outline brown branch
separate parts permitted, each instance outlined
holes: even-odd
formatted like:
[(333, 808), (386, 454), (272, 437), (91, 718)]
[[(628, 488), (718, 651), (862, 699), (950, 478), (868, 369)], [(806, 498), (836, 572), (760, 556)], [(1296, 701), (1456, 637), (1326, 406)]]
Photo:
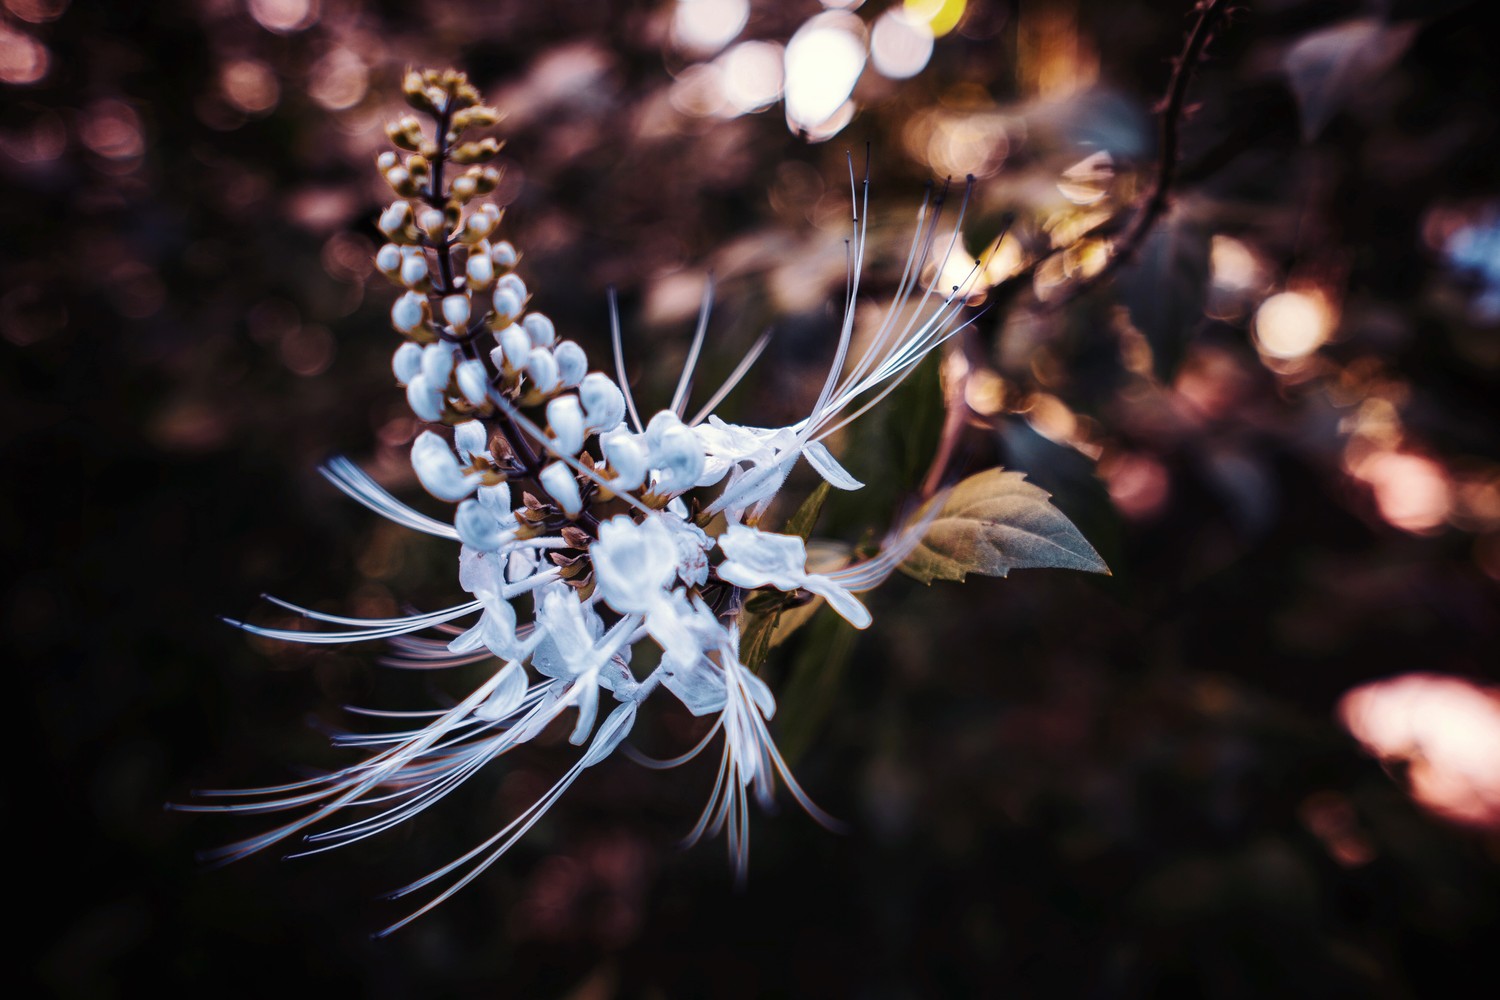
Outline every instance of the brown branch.
[(1181, 126), (1187, 107), (1187, 93), (1196, 70), (1204, 60), (1207, 46), (1220, 19), (1228, 12), (1229, 0), (1200, 0), (1196, 6), (1198, 16), (1181, 54), (1175, 61), (1167, 91), (1160, 105), (1159, 152), (1152, 185), (1120, 239), (1117, 248), (1098, 272), (1077, 282), (1048, 305), (1053, 308), (1060, 307), (1076, 299), (1111, 275), (1136, 252), (1169, 204), (1169, 197), (1177, 174)]

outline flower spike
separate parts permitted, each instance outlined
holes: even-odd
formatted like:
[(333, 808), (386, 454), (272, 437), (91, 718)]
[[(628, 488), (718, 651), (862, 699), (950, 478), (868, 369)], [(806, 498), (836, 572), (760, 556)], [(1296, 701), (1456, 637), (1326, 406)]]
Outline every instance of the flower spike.
[[(334, 744), (369, 756), (329, 775), (234, 793), (208, 792), (185, 811), (260, 814), (294, 811), (295, 818), (209, 855), (226, 862), (300, 837), (299, 854), (321, 853), (384, 833), (424, 812), (565, 717), (580, 754), (541, 798), (469, 851), (392, 894), (433, 893), (427, 902), (380, 933), (392, 934), (453, 895), (506, 855), (585, 771), (620, 753), (650, 769), (676, 769), (722, 739), (717, 779), (687, 842), (723, 831), (735, 871), (743, 878), (748, 864), (750, 800), (769, 807), (780, 783), (819, 824), (838, 828), (797, 783), (770, 732), (777, 696), (741, 657), (740, 636), (751, 606), (785, 608), (788, 594), (816, 595), (857, 629), (872, 625), (872, 613), (856, 595), (883, 582), (920, 542), (943, 504), (941, 496), (871, 559), (827, 573), (809, 569), (805, 536), (760, 527), (800, 459), (835, 489), (863, 486), (823, 442), (883, 399), (933, 351), (965, 326), (966, 294), (978, 271), (945, 293), (922, 282), (958, 251), (971, 181), (946, 244), (938, 232), (946, 189), (924, 196), (895, 296), (873, 335), (856, 350), (861, 277), (869, 247), (870, 161), (860, 179), (848, 158), (852, 228), (841, 318), (831, 364), (805, 416), (786, 427), (728, 424), (715, 411), (763, 355), (772, 334), (763, 332), (699, 411), (684, 422), (717, 291), (709, 277), (683, 365), (665, 409), (642, 414), (628, 377), (617, 297), (607, 292), (613, 375), (593, 369), (582, 345), (532, 304), (547, 295), (528, 286), (515, 245), (497, 237), (502, 212), (483, 198), (497, 186), (496, 139), (461, 136), (499, 120), (462, 73), (414, 69), (402, 84), (410, 104), (432, 124), (404, 114), (387, 129), (396, 148), (376, 163), (398, 197), (380, 213), (376, 270), (400, 289), (389, 314), (399, 336), (390, 371), (422, 427), (411, 444), (411, 471), (428, 494), (455, 507), (447, 519), (428, 516), (399, 500), (347, 458), (335, 457), (319, 468), (326, 480), (360, 504), (400, 526), (459, 544), (457, 583), (470, 598), (435, 611), (380, 618), (347, 617), (269, 598), (271, 604), (315, 624), (309, 629), (224, 620), (263, 639), (312, 644), (387, 642), (386, 666), (423, 671), (491, 664), (485, 680), (453, 706), (412, 711), (351, 707), (362, 718), (384, 721), (386, 731), (334, 733)], [(712, 721), (700, 742), (675, 758), (653, 759), (625, 744), (647, 701)]]

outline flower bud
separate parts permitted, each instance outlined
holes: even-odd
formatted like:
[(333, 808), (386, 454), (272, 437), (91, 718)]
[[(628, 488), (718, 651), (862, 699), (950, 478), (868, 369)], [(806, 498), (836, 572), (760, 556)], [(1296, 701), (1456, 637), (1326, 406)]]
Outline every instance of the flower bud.
[(427, 305), (426, 298), (414, 292), (407, 292), (396, 300), (392, 307), (391, 316), (393, 327), (401, 333), (411, 334), (424, 325), (427, 318)]
[(407, 382), (407, 401), (414, 414), (427, 422), (439, 422), (443, 418), (444, 400), (441, 390), (432, 386), (420, 371)]
[(469, 297), (463, 294), (446, 295), (442, 300), (442, 311), (445, 320), (454, 331), (461, 334), (467, 330), (471, 312), (471, 305)]
[(377, 270), (394, 283), (400, 283), (400, 273), (403, 261), (399, 246), (387, 242), (376, 254), (375, 263)]
[(508, 241), (499, 241), (491, 248), (490, 255), (497, 269), (507, 271), (515, 267), (518, 261), (518, 254), (514, 246)]
[(461, 392), (469, 403), (477, 407), (485, 405), (488, 399), (489, 382), (487, 369), (481, 360), (470, 359), (459, 363), (455, 370), (455, 377)]
[(524, 318), (522, 325), (529, 335), (534, 346), (539, 347), (550, 347), (556, 342), (556, 331), (554, 323), (545, 315), (538, 313), (531, 313)]
[[(496, 295), (498, 295), (501, 289), (509, 290), (524, 307), (528, 297), (528, 290), (526, 284), (517, 274), (503, 274), (496, 282)], [(502, 246), (507, 245), (502, 242)]]
[(470, 255), (466, 262), (466, 273), (469, 286), (474, 290), (482, 290), (488, 287), (494, 279), (494, 267), (489, 255), (476, 253)]
[(530, 341), (522, 328), (514, 323), (496, 333), (496, 339), (503, 351), (507, 367), (514, 370), (520, 370), (525, 367), (531, 348)]
[(408, 341), (401, 344), (394, 353), (392, 360), (392, 369), (398, 383), (406, 386), (421, 370), (422, 348), (413, 342)]
[(432, 113), (437, 110), (434, 106), (422, 75), (413, 70), (408, 70), (403, 78), (402, 87), (405, 98), (410, 105), (417, 110)]
[(646, 429), (646, 443), (650, 452), (650, 465), (660, 472), (655, 490), (661, 493), (676, 493), (692, 488), (703, 474), (705, 463), (704, 449), (697, 436), (671, 410), (664, 410), (654, 416)]
[(383, 173), (387, 182), (396, 193), (405, 196), (413, 196), (417, 194), (417, 187), (410, 174), (404, 167), (397, 166)]
[(386, 133), (389, 140), (396, 146), (411, 151), (418, 150), (423, 141), (423, 136), (420, 123), (417, 119), (409, 115), (404, 116), (386, 125)]
[(440, 242), (445, 239), (447, 232), (447, 219), (444, 212), (435, 208), (427, 208), (421, 212), (418, 221), (421, 227), (433, 241)]
[(558, 462), (545, 467), (539, 475), (540, 484), (569, 517), (576, 516), (582, 510), (582, 501), (577, 481), (571, 469), (564, 463)]
[(469, 175), (476, 177), (476, 192), (481, 195), (493, 192), (498, 186), (502, 176), (500, 170), (488, 165), (481, 168), (474, 168)]
[(472, 245), (487, 238), (494, 230), (498, 222), (498, 218), (493, 214), (485, 212), (473, 212), (465, 219), (463, 228), (459, 236), (460, 241), (466, 244)]
[(411, 289), (419, 289), (427, 287), (429, 280), (429, 271), (426, 258), (419, 254), (408, 256), (402, 263), (400, 269), (400, 280), (402, 284)]
[(600, 436), (600, 447), (614, 476), (610, 487), (619, 491), (634, 490), (642, 484), (648, 469), (647, 454), (638, 437), (621, 427)]
[(463, 544), (478, 551), (491, 552), (499, 551), (512, 537), (510, 533), (504, 530), (493, 514), (476, 499), (466, 499), (459, 504), (455, 516), (454, 525)]
[(566, 388), (572, 388), (580, 383), (588, 371), (588, 361), (585, 351), (574, 341), (561, 341), (553, 350), (561, 384)]
[(549, 394), (559, 389), (558, 365), (551, 352), (540, 348), (533, 348), (527, 353), (525, 369), (532, 380), (537, 391), (543, 394)]
[(431, 431), (424, 431), (414, 442), (412, 450), (412, 465), (414, 471), (425, 488), (440, 500), (457, 501), (465, 498), (477, 488), (480, 479), (476, 476), (467, 475), (443, 437)]
[(377, 168), (380, 172), (384, 173), (399, 163), (399, 158), (396, 153), (388, 150), (379, 154), (377, 158)]
[(451, 346), (441, 343), (434, 343), (426, 346), (423, 350), (421, 367), (423, 375), (431, 386), (439, 389), (446, 388), (454, 367), (454, 352)]
[(496, 109), (483, 106), (474, 106), (455, 113), (451, 119), (451, 127), (458, 132), (473, 127), (489, 127), (495, 125), (500, 119), (500, 114)]
[(493, 137), (487, 137), (476, 142), (464, 142), (450, 152), (450, 157), (455, 164), (468, 164), (484, 161), (492, 158), (500, 151), (501, 143)]
[(511, 489), (509, 484), (504, 482), (494, 485), (480, 487), (476, 495), (478, 502), (504, 527), (508, 527), (514, 523), (511, 498)]
[(497, 283), (492, 298), (492, 303), (494, 311), (494, 318), (493, 322), (497, 324), (510, 325), (519, 317), (523, 309), (523, 303), (512, 288)]
[(584, 417), (582, 408), (577, 397), (572, 395), (563, 395), (550, 400), (546, 408), (548, 424), (558, 449), (569, 456), (576, 456), (582, 449), (585, 437)]
[(471, 464), (477, 460), (490, 461), (491, 457), (488, 450), (488, 435), (484, 422), (477, 420), (467, 420), (454, 426), (454, 446), (462, 460)]
[(393, 242), (411, 242), (408, 228), (411, 218), (411, 205), (402, 199), (391, 203), (382, 213), (376, 227)]
[(478, 183), (477, 178), (471, 175), (465, 174), (454, 179), (451, 185), (450, 192), (453, 197), (465, 203), (477, 194)]
[(608, 432), (620, 425), (624, 418), (626, 407), (622, 391), (608, 376), (600, 372), (594, 372), (585, 376), (579, 385), (579, 397), (585, 416), (587, 431), (597, 433)]

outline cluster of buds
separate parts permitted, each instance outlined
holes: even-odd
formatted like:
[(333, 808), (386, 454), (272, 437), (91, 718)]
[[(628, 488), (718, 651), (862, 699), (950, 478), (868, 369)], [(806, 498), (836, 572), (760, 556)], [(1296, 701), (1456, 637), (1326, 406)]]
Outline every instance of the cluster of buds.
[[(435, 497), (457, 504), (450, 524), (417, 513), (342, 458), (323, 473), (350, 496), (398, 524), (460, 543), (458, 581), (472, 599), (439, 611), (388, 619), (353, 619), (282, 605), (337, 628), (317, 632), (233, 623), (260, 635), (295, 642), (393, 641), (395, 665), (456, 666), (493, 657), (496, 669), (484, 684), (419, 730), (352, 737), (348, 743), (384, 748), (369, 760), (331, 775), (255, 793), (264, 796), (242, 805), (192, 807), (259, 812), (296, 806), (310, 811), (281, 827), (225, 848), (220, 857), (239, 857), (301, 833), (320, 850), (377, 833), (423, 810), (481, 767), (573, 712), (572, 742), (587, 747), (558, 785), (516, 821), (455, 862), (408, 888), (452, 880), (420, 913), (448, 896), (504, 854), (583, 770), (606, 758), (627, 738), (647, 697), (662, 690), (714, 724), (694, 754), (722, 732), (720, 777), (692, 837), (724, 830), (739, 870), (746, 865), (749, 795), (769, 804), (779, 775), (806, 810), (826, 820), (795, 782), (766, 728), (777, 699), (740, 657), (748, 607), (767, 601), (821, 600), (859, 629), (872, 618), (857, 596), (887, 578), (922, 536), (927, 520), (894, 533), (878, 556), (827, 573), (809, 570), (804, 535), (764, 530), (762, 518), (801, 459), (835, 489), (860, 488), (822, 441), (871, 407), (962, 325), (965, 288), (942, 294), (919, 284), (924, 273), (942, 273), (943, 253), (933, 254), (941, 203), (924, 201), (907, 266), (891, 307), (860, 353), (851, 353), (869, 193), (856, 194), (850, 289), (832, 366), (806, 418), (783, 428), (729, 424), (712, 413), (766, 347), (764, 336), (697, 415), (686, 416), (692, 371), (705, 337), (712, 289), (670, 404), (643, 420), (625, 378), (618, 318), (611, 303), (615, 378), (591, 367), (586, 351), (535, 310), (512, 243), (495, 239), (502, 213), (482, 199), (500, 180), (489, 160), (500, 143), (465, 133), (499, 120), (461, 73), (428, 71), (406, 75), (405, 94), (416, 113), (389, 124), (392, 151), (376, 163), (397, 197), (380, 215), (379, 272), (403, 290), (391, 309), (391, 324), (402, 337), (391, 366), (415, 416), (433, 426), (416, 436), (410, 459), (419, 481)], [(644, 641), (659, 647), (643, 677), (631, 668), (633, 648)], [(362, 805), (374, 813), (321, 831), (314, 825)], [(431, 630), (474, 619), (455, 639), (431, 637)], [(601, 723), (599, 708), (605, 697), (616, 704)]]

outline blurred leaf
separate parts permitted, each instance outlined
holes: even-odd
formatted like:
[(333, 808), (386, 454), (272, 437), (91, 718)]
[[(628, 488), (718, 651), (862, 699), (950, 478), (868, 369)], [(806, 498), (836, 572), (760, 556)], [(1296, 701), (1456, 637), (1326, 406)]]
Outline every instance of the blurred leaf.
[(1186, 221), (1176, 213), (1156, 225), (1121, 275), (1121, 296), (1133, 325), (1142, 333), (1151, 349), (1155, 374), (1163, 382), (1170, 382), (1182, 360), (1188, 342), (1203, 319), (1209, 287), (1211, 234), (1201, 225)]
[(790, 763), (796, 761), (813, 742), (829, 713), (837, 702), (843, 677), (858, 633), (837, 615), (825, 615), (818, 618), (815, 626), (807, 631), (791, 663), (786, 684), (779, 699), (777, 743), (784, 757)]
[[(994, 468), (967, 478), (955, 487), (921, 543), (900, 569), (926, 584), (935, 579), (963, 581), (969, 573), (1004, 577), (1015, 568), (1064, 568), (1108, 574), (1108, 567), (1071, 521), (1049, 502), (1049, 494), (1026, 481), (1022, 473)], [(922, 518), (925, 507), (915, 517)]]
[(940, 440), (945, 411), (940, 375), (941, 352), (935, 351), (925, 358), (885, 400), (851, 426), (841, 453), (854, 457), (851, 470), (866, 484), (862, 489), (850, 492), (838, 491), (829, 497), (827, 514), (835, 534), (852, 535), (872, 527), (883, 533), (893, 512), (925, 474)]
[(742, 663), (753, 672), (757, 671), (764, 663), (771, 648), (771, 639), (781, 613), (780, 608), (764, 612), (753, 612), (747, 609), (740, 614), (741, 637), (740, 642), (740, 658)]
[(1304, 139), (1313, 140), (1349, 101), (1368, 87), (1395, 64), (1410, 45), (1417, 31), (1414, 24), (1389, 26), (1374, 18), (1355, 18), (1310, 34), (1291, 47), (1283, 58), (1283, 67), (1300, 107)]
[(806, 542), (830, 493), (831, 486), (825, 481), (819, 484), (788, 520), (783, 533), (796, 535)]

